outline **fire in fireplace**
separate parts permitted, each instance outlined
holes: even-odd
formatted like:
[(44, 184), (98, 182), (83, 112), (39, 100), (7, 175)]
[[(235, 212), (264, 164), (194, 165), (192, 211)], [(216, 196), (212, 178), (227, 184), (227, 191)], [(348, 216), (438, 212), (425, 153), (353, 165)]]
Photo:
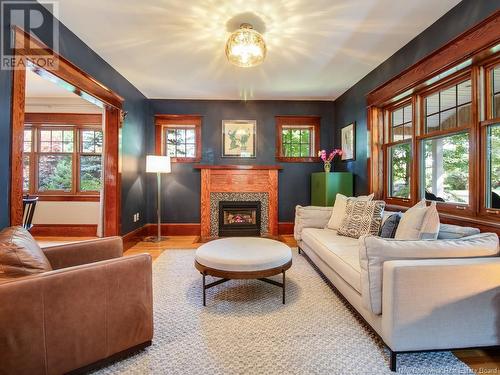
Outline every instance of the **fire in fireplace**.
[(260, 236), (261, 216), (261, 201), (219, 201), (219, 237), (236, 236)]

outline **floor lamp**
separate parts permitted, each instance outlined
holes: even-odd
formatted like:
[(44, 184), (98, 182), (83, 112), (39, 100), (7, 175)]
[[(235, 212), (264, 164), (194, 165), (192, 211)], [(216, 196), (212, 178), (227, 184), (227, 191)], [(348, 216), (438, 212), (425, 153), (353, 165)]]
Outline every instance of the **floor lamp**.
[(159, 242), (167, 238), (161, 236), (161, 174), (167, 173), (171, 173), (171, 161), (169, 156), (165, 156), (147, 155), (146, 162), (146, 173), (157, 173), (157, 236), (145, 239), (150, 242)]

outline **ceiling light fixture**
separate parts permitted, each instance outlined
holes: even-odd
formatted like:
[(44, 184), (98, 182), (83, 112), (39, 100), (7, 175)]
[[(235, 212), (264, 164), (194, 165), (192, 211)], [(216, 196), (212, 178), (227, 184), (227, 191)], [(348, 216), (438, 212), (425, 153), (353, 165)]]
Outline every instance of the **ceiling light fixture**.
[(252, 67), (261, 64), (265, 59), (267, 51), (266, 45), (264, 39), (260, 33), (253, 29), (252, 25), (243, 22), (238, 30), (234, 31), (229, 37), (227, 41), (225, 50), (228, 60), (233, 64), (240, 67)]

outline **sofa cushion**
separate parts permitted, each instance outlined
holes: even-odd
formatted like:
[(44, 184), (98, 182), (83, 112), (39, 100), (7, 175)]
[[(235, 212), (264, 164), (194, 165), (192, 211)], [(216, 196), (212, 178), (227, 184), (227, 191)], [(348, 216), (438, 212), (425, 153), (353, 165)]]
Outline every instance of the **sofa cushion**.
[(498, 236), (493, 233), (484, 233), (458, 239), (429, 241), (419, 240), (402, 241), (394, 239), (388, 239), (372, 236), (367, 236), (360, 239), (359, 255), (361, 271), (361, 284), (363, 305), (377, 315), (382, 313), (382, 300), (383, 266), (384, 262), (392, 260), (423, 259), (467, 258), (497, 256), (499, 251), (499, 243)]
[(378, 235), (382, 221), (382, 217), (385, 205), (385, 201), (370, 201), (348, 200), (346, 208), (346, 212), (343, 220), (338, 232), (339, 235), (357, 238), (366, 234)]
[(436, 206), (436, 202), (432, 202), (430, 206), (427, 206), (425, 198), (421, 200), (421, 201), (406, 211), (400, 221), (394, 239), (403, 240), (437, 239), (440, 225), (438, 212)]
[(332, 211), (332, 207), (308, 206), (303, 206), (297, 205), (295, 212), (294, 237), (297, 241), (301, 241), (301, 233), (304, 228), (324, 228), (326, 224), (331, 216)]
[(360, 268), (359, 257), (359, 244), (357, 239), (337, 235), (335, 231), (327, 229), (305, 228), (302, 233), (302, 241), (306, 243), (311, 249), (341, 277), (359, 293), (361, 293)]
[(447, 224), (440, 224), (439, 234), (438, 235), (438, 239), (456, 239), (473, 235), (480, 233), (480, 229), (469, 227), (464, 227), (455, 225)]
[(368, 196), (348, 197), (339, 193), (337, 193), (330, 219), (327, 224), (326, 228), (333, 230), (338, 230), (341, 225), (346, 213), (347, 201), (350, 200), (371, 201), (374, 197), (374, 193)]
[(3, 280), (20, 277), (27, 276), (52, 270), (51, 266), (40, 247), (27, 230), (22, 227), (18, 226), (3, 229), (0, 233), (0, 280)]

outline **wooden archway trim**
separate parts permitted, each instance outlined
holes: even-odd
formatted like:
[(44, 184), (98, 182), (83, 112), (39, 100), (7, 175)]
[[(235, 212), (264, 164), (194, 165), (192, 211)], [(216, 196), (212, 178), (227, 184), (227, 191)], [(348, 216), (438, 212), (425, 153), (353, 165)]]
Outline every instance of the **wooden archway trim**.
[(121, 177), (119, 168), (120, 158), (119, 136), (122, 119), (122, 107), (124, 99), (112, 91), (85, 72), (63, 57), (55, 53), (47, 46), (18, 27), (14, 27), (15, 37), (15, 60), (18, 68), (13, 71), (11, 122), (11, 170), (10, 193), (10, 225), (18, 225), (22, 224), (23, 210), (22, 200), (23, 192), (23, 171), (22, 167), (24, 116), (25, 102), (26, 68), (28, 60), (37, 65), (36, 59), (31, 58), (40, 54), (40, 50), (49, 51), (57, 65), (57, 70), (50, 70), (51, 74), (73, 85), (75, 94), (79, 95), (84, 92), (96, 98), (105, 105), (104, 142), (104, 223), (103, 232), (104, 236), (120, 235), (121, 193)]

